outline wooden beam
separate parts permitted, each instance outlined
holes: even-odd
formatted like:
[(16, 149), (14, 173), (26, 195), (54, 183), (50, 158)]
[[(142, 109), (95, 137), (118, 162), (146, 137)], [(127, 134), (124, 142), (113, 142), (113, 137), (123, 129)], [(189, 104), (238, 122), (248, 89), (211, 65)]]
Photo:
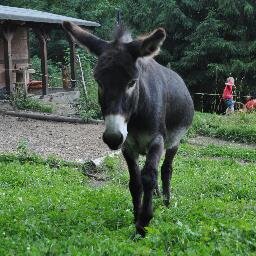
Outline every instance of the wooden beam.
[(12, 64), (12, 52), (11, 43), (15, 29), (13, 28), (15, 27), (9, 26), (8, 25), (3, 28), (2, 29), (3, 40), (4, 48), (4, 57), (5, 71), (5, 75), (6, 91), (8, 96), (9, 94), (9, 97), (14, 90), (14, 86), (12, 76), (13, 78), (12, 69), (13, 69)]
[(11, 111), (1, 110), (0, 108), (0, 114), (3, 115), (7, 115), (19, 117), (30, 118), (35, 119), (48, 121), (63, 122), (76, 123), (80, 123), (103, 124), (104, 122), (103, 120), (91, 119), (88, 118), (84, 120), (85, 119), (80, 118), (64, 116), (55, 115), (53, 114), (35, 113), (31, 113), (24, 111)]
[(76, 79), (75, 62), (76, 62), (75, 59), (76, 50), (75, 48), (75, 44), (71, 37), (68, 36), (69, 45), (70, 49), (70, 64), (71, 80), (71, 86), (73, 89), (76, 85)]
[(43, 96), (46, 95), (47, 95), (48, 91), (48, 81), (49, 83), (48, 74), (49, 76), (48, 72), (47, 55), (47, 42), (45, 38), (45, 37), (42, 36), (40, 40), (39, 39), (40, 49), (41, 62), (42, 80), (42, 87), (43, 91), (42, 92)]
[(41, 60), (41, 64), (42, 82), (42, 96), (43, 96), (47, 95), (48, 91), (48, 85), (49, 81), (48, 76), (49, 76), (48, 72), (47, 55), (47, 42), (49, 38), (49, 36), (47, 31), (45, 28), (41, 27), (42, 28), (35, 28), (34, 30), (36, 34), (39, 41), (40, 54)]

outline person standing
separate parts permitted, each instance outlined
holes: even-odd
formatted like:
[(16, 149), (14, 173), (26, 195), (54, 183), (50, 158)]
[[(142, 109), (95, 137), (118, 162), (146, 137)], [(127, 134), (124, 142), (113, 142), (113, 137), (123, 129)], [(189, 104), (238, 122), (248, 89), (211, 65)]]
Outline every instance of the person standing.
[(233, 88), (236, 88), (234, 82), (234, 78), (232, 77), (228, 77), (226, 83), (225, 82), (225, 87), (222, 95), (222, 99), (224, 100), (226, 107), (226, 114), (229, 114), (234, 112), (234, 107), (235, 101), (233, 99)]

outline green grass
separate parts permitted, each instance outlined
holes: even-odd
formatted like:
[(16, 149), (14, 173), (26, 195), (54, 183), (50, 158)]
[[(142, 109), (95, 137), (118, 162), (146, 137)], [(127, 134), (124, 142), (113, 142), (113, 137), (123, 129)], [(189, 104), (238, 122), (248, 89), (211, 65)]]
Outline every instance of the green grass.
[(11, 101), (14, 106), (19, 109), (24, 110), (29, 110), (46, 113), (52, 113), (53, 111), (53, 106), (49, 104), (44, 103), (39, 100), (38, 100), (28, 97), (21, 92), (13, 96)]
[(215, 158), (213, 157), (224, 159), (230, 159), (239, 161), (244, 162), (256, 162), (256, 156), (255, 149), (251, 149), (249, 148), (245, 149), (242, 147), (237, 147), (223, 146), (225, 145), (219, 146), (211, 144), (207, 146), (200, 147), (193, 145), (187, 144), (183, 144), (181, 148), (179, 150), (179, 154), (183, 156), (192, 157), (190, 156), (197, 157), (206, 157)]
[(252, 150), (239, 148), (210, 146), (204, 147), (193, 146), (184, 144), (181, 148), (174, 163), (175, 169), (173, 177), (173, 198), (170, 208), (164, 207), (160, 198), (154, 198), (155, 215), (148, 229), (148, 234), (145, 239), (133, 240), (134, 228), (132, 222), (132, 206), (127, 184), (128, 176), (126, 169), (119, 158), (108, 158), (103, 167), (98, 171), (104, 171), (109, 178), (103, 185), (96, 187), (76, 168), (62, 165), (54, 169), (51, 164), (36, 162), (24, 158), (10, 161), (6, 155), (0, 159), (0, 255), (256, 255), (256, 161)]
[(232, 115), (227, 116), (205, 113), (201, 113), (197, 112), (194, 119), (193, 124), (190, 130), (190, 135), (194, 135), (197, 134), (221, 138), (226, 140), (230, 140), (239, 142), (252, 143), (256, 143), (256, 112), (250, 113), (236, 113)]
[(27, 110), (31, 110), (39, 112), (48, 113), (52, 113), (53, 111), (53, 107), (54, 106), (43, 103), (38, 100), (33, 99), (29, 98), (27, 98), (22, 101), (17, 102), (16, 100), (15, 105), (18, 109)]

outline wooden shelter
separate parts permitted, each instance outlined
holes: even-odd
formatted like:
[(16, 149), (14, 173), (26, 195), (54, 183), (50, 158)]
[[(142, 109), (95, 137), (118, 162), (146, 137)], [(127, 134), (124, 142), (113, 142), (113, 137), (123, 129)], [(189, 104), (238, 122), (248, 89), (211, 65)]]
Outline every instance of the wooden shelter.
[[(50, 36), (49, 34), (52, 29), (62, 29), (61, 25), (64, 20), (73, 22), (78, 25), (89, 28), (90, 27), (96, 27), (100, 25), (98, 23), (50, 13), (29, 9), (5, 6), (0, 5), (0, 91), (5, 91), (6, 95), (10, 95), (14, 89), (16, 84), (21, 81), (26, 84), (29, 71), (29, 31), (33, 31), (36, 35), (38, 39), (41, 59), (42, 87), (42, 94), (47, 95), (48, 83), (47, 51), (47, 41)], [(71, 83), (74, 88), (76, 80), (75, 69), (75, 45), (71, 38), (67, 36), (70, 46), (70, 65)]]

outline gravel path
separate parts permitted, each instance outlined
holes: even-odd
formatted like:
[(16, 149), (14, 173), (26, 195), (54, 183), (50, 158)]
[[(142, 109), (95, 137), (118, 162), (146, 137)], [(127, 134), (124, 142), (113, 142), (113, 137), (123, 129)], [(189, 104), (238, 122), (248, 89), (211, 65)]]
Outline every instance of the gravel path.
[[(28, 143), (28, 148), (32, 151), (45, 157), (50, 155), (54, 155), (63, 159), (71, 161), (82, 162), (95, 159), (100, 158), (111, 152), (103, 142), (101, 138), (104, 128), (103, 124), (77, 124), (41, 121), (32, 119), (20, 118), (9, 116), (4, 116), (0, 115), (0, 152), (12, 152), (16, 151), (18, 145), (22, 140), (26, 140)], [(214, 138), (199, 136), (188, 141), (192, 144), (203, 145), (213, 144), (233, 146), (249, 148), (256, 148), (255, 144), (248, 144), (229, 142)]]
[(29, 149), (45, 157), (50, 155), (54, 155), (66, 160), (81, 162), (98, 158), (103, 156), (110, 152), (101, 139), (104, 128), (103, 124), (76, 124), (66, 123), (48, 122), (0, 115), (0, 152), (12, 152), (16, 150), (20, 141), (27, 140)]

